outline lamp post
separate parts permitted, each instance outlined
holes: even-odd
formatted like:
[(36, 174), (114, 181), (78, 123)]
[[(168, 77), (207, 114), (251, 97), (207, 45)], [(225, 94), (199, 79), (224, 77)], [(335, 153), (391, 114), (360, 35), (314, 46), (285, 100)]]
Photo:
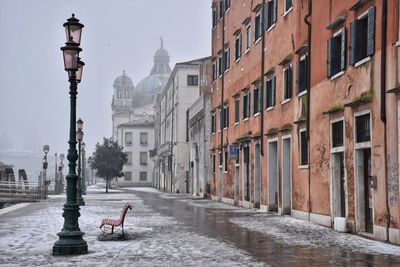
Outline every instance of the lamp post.
[[(50, 149), (49, 145), (44, 145), (43, 148), (44, 155), (43, 160), (43, 169), (42, 174), (41, 191), (43, 198), (46, 198), (47, 192), (46, 187), (47, 189), (47, 170), (48, 164), (47, 159), (47, 155)], [(44, 187), (44, 192), (43, 190)]]
[(84, 233), (80, 230), (78, 220), (81, 212), (76, 200), (77, 190), (77, 181), (78, 177), (76, 173), (76, 162), (78, 158), (76, 148), (76, 106), (77, 84), (77, 79), (81, 80), (81, 77), (77, 77), (78, 74), (81, 75), (83, 71), (78, 72), (78, 63), (79, 53), (81, 50), (80, 46), (81, 33), (83, 26), (73, 15), (64, 25), (67, 39), (66, 46), (62, 47), (64, 62), (64, 69), (69, 73), (70, 93), (70, 119), (69, 148), (67, 158), (69, 161), (69, 172), (66, 178), (67, 182), (66, 193), (67, 199), (63, 209), (64, 224), (62, 230), (58, 233), (59, 239), (54, 243), (53, 250), (53, 255), (62, 255), (85, 254), (89, 251), (87, 243), (83, 238)]
[(64, 189), (64, 188), (63, 171), (62, 173), (64, 165), (63, 162), (64, 158), (64, 154), (62, 152), (60, 155), (60, 163), (58, 168), (59, 174), (58, 172), (59, 182), (59, 192), (62, 193)]
[(83, 122), (80, 117), (76, 123), (77, 127), (76, 139), (78, 142), (78, 170), (77, 193), (77, 202), (79, 206), (83, 206), (86, 204), (85, 203), (82, 197), (82, 185), (81, 166), (81, 157), (82, 145), (83, 135), (84, 137), (83, 128)]
[(82, 161), (82, 173), (81, 178), (82, 194), (85, 195), (86, 195), (86, 184), (85, 169), (86, 165), (85, 154), (85, 142), (82, 142), (82, 149), (81, 153)]

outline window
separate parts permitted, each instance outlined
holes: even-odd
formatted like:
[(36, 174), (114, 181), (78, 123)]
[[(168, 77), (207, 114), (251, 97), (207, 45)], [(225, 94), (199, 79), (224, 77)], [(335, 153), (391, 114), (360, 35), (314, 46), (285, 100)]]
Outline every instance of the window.
[(219, 69), (218, 73), (220, 77), (221, 76), (224, 70), (223, 69), (223, 65), (222, 54), (220, 54), (218, 60), (218, 71)]
[(148, 143), (148, 133), (146, 132), (141, 132), (140, 135), (140, 144), (143, 145), (147, 145)]
[(133, 141), (132, 133), (130, 132), (126, 132), (125, 135), (125, 145), (132, 145), (132, 139)]
[(222, 153), (220, 149), (219, 154), (219, 164), (220, 168), (222, 168), (223, 162)]
[(147, 165), (147, 152), (140, 152), (140, 165)]
[(299, 134), (300, 144), (300, 165), (304, 166), (307, 165), (308, 165), (308, 148), (307, 133), (305, 129), (301, 129)]
[(218, 21), (217, 12), (217, 7), (214, 7), (212, 11), (212, 23), (213, 29), (217, 24), (217, 19)]
[(223, 128), (227, 128), (229, 125), (229, 106), (225, 105), (223, 108)]
[(292, 95), (292, 67), (293, 66), (289, 65), (283, 68), (283, 79), (284, 77), (283, 86), (283, 100), (291, 99)]
[(269, 0), (269, 1), (265, 3), (264, 10), (264, 25), (265, 29), (269, 29), (276, 23), (277, 17), (277, 1), (275, 0)]
[(211, 133), (215, 133), (216, 131), (216, 116), (215, 111), (213, 114), (212, 112), (211, 121)]
[(226, 148), (224, 151), (224, 160), (225, 158), (224, 163), (224, 172), (227, 172), (228, 170), (228, 151)]
[(220, 0), (219, 3), (220, 3), (219, 10), (219, 16), (221, 20), (223, 16), (224, 16), (225, 10), (225, 0)]
[(333, 148), (338, 147), (342, 147), (343, 145), (343, 120), (332, 123), (332, 146)]
[(262, 31), (261, 27), (262, 23), (261, 18), (261, 13), (258, 13), (255, 18), (255, 22), (254, 35), (254, 42), (256, 42), (260, 39)]
[(274, 106), (275, 105), (275, 101), (276, 81), (276, 77), (274, 76), (272, 77), (270, 77), (266, 82), (266, 108), (269, 108)]
[(147, 181), (147, 172), (140, 172), (140, 181)]
[(238, 123), (240, 118), (240, 97), (238, 96), (236, 97), (235, 98), (235, 123)]
[(328, 40), (327, 47), (327, 73), (329, 78), (340, 72), (345, 69), (346, 63), (346, 33), (345, 28), (343, 28), (336, 32), (333, 37)]
[(307, 74), (308, 70), (308, 57), (307, 55), (303, 55), (297, 65), (297, 94), (299, 94), (306, 91), (308, 86), (308, 78)]
[(214, 175), (216, 171), (216, 156), (214, 153), (212, 156), (212, 169)]
[(235, 44), (235, 61), (238, 61), (240, 59), (242, 50), (242, 37), (241, 33), (240, 33), (236, 35)]
[(284, 5), (285, 3), (284, 8), (284, 12), (287, 13), (292, 9), (293, 5), (293, 4), (292, 0), (284, 0)]
[(261, 106), (261, 101), (259, 85), (257, 85), (254, 87), (253, 98), (253, 115), (258, 114), (260, 112)]
[(212, 75), (212, 79), (214, 82), (217, 78), (217, 62), (214, 62), (213, 64)]
[(127, 154), (127, 158), (128, 160), (126, 164), (128, 165), (132, 165), (132, 152), (124, 152)]
[(127, 181), (132, 181), (132, 172), (127, 171), (127, 172), (124, 173), (124, 180)]
[(224, 53), (224, 71), (228, 70), (230, 66), (230, 51), (229, 46), (225, 48)]
[(198, 75), (188, 75), (187, 78), (187, 85), (190, 86), (198, 86)]
[(375, 39), (375, 7), (371, 7), (367, 12), (367, 13), (361, 16), (356, 20), (350, 23), (350, 40), (349, 63), (353, 65), (368, 57), (373, 55), (375, 49), (374, 45)]
[(246, 27), (246, 51), (250, 49), (250, 41), (251, 43), (250, 38), (251, 34), (250, 33), (251, 28), (251, 24), (247, 24)]
[(366, 142), (370, 141), (370, 113), (359, 116), (356, 117), (356, 142), (358, 143), (362, 142)]
[(220, 126), (220, 130), (223, 130), (224, 124), (223, 117), (224, 117), (223, 113), (223, 109), (221, 108), (219, 111), (219, 118)]
[(243, 119), (249, 118), (250, 110), (250, 92), (245, 92), (243, 95)]

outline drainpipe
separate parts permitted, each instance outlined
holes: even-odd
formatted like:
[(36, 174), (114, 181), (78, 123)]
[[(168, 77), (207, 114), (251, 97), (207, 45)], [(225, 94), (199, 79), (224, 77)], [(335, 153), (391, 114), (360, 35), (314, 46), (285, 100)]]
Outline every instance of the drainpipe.
[[(225, 46), (224, 48), (225, 42), (225, 13), (222, 18), (222, 39), (221, 37), (222, 43), (222, 58), (223, 60), (220, 62), (224, 62), (223, 65), (221, 80), (221, 108), (223, 111), (224, 93), (224, 80), (226, 64), (228, 64), (224, 61), (224, 52)], [(222, 158), (224, 154), (223, 151), (223, 129), (224, 127), (223, 126), (220, 132), (220, 146), (221, 144), (220, 151), (220, 155)], [(223, 174), (223, 172), (222, 172), (220, 177), (221, 181), (221, 188), (222, 186)], [(221, 189), (221, 197), (222, 199), (223, 192), (222, 188)], [(218, 189), (217, 194), (218, 196), (218, 193), (219, 189)], [(220, 120), (222, 119), (220, 116)], [(219, 199), (219, 195), (217, 198)]]
[[(261, 145), (260, 152), (261, 156), (264, 156), (264, 86), (265, 58), (265, 31), (264, 27), (265, 25), (265, 18), (263, 17), (261, 22), (262, 38), (261, 43), (262, 41), (261, 56), (261, 84), (260, 88), (261, 108), (260, 106), (261, 112), (260, 120), (261, 134)], [(265, 0), (263, 0), (263, 8), (265, 8)], [(260, 191), (261, 189), (261, 178), (260, 180)], [(264, 10), (263, 13), (264, 15)]]
[(312, 0), (308, 0), (308, 12), (306, 16), (304, 18), (304, 22), (307, 24), (308, 28), (308, 50), (307, 83), (307, 104), (306, 127), (307, 138), (308, 150), (308, 167), (309, 165), (308, 172), (308, 220), (310, 220), (311, 206), (311, 188), (310, 184), (311, 180), (311, 173), (310, 168), (311, 170), (310, 151), (310, 114), (311, 80), (311, 48), (312, 48), (311, 44), (311, 40), (312, 26), (309, 20), (310, 17), (312, 13)]
[(380, 118), (384, 125), (384, 153), (385, 175), (385, 189), (386, 193), (385, 195), (387, 216), (386, 237), (386, 242), (389, 242), (389, 232), (391, 216), (390, 211), (389, 205), (387, 169), (387, 138), (386, 133), (387, 135), (386, 112), (386, 63), (387, 41), (387, 0), (382, 0), (382, 10), (381, 39), (381, 82), (380, 86), (381, 92), (381, 97)]
[[(171, 150), (173, 150), (174, 144), (174, 120), (175, 102), (175, 79), (176, 78), (172, 77), (172, 100), (171, 119)], [(173, 186), (172, 180), (173, 176), (173, 168), (172, 164), (173, 160), (172, 156), (173, 155), (173, 151), (171, 151), (172, 155), (171, 154), (171, 171), (170, 175), (171, 191), (172, 194)]]

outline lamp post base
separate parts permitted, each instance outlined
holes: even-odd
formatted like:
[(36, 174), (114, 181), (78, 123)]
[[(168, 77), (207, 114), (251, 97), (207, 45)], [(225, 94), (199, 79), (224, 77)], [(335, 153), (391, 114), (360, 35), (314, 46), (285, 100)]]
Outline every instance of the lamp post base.
[(55, 242), (54, 246), (53, 247), (53, 255), (70, 255), (87, 254), (88, 252), (88, 247), (87, 243), (82, 237), (85, 233), (81, 231), (73, 231), (69, 232), (65, 231), (61, 231), (61, 232), (57, 234), (59, 236), (59, 240)]
[(85, 202), (84, 202), (83, 198), (78, 198), (77, 200), (77, 204), (80, 206), (85, 206)]

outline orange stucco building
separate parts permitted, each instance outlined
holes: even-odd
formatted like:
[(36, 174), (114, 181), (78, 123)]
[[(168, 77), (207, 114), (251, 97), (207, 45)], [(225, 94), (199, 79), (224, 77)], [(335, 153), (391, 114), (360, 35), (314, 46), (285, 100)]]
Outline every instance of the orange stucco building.
[(296, 217), (345, 231), (364, 233), (378, 239), (400, 243), (399, 165), (400, 75), (399, 56), (400, 48), (400, 0), (375, 1), (371, 0), (320, 0), (316, 1), (284, 0), (212, 0), (213, 23), (212, 36), (213, 81), (212, 85), (211, 146), (210, 156), (212, 175), (211, 193), (215, 200), (247, 207), (255, 207)]

